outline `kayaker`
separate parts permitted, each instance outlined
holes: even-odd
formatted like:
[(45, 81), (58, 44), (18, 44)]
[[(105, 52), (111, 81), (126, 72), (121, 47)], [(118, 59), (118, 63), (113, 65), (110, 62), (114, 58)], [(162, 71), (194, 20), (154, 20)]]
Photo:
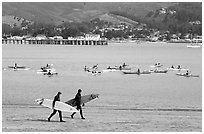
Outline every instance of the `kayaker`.
[(178, 65), (177, 69), (181, 69), (180, 65)]
[(172, 68), (174, 68), (173, 64), (171, 67)]
[(110, 65), (109, 67), (108, 65), (107, 69), (111, 69)]
[(140, 70), (139, 67), (137, 71), (138, 73), (139, 74), (140, 74)]
[(96, 70), (93, 70), (92, 73), (95, 74), (97, 73)]
[(52, 103), (52, 107), (53, 111), (52, 113), (48, 118), (48, 122), (50, 122), (51, 117), (56, 114), (57, 110), (58, 111), (60, 119), (60, 122), (66, 122), (62, 120), (62, 112), (59, 110), (54, 109), (55, 105), (56, 100), (57, 101), (60, 101), (60, 98), (61, 92), (58, 92), (56, 96), (55, 95), (54, 99)]
[(47, 69), (51, 67), (50, 66), (48, 63), (46, 66)]
[(127, 66), (124, 62), (122, 66), (124, 68), (126, 66)]
[(47, 74), (48, 75), (52, 75), (51, 70), (49, 70)]
[(87, 66), (85, 64), (84, 71), (87, 71)]
[(98, 68), (98, 64), (95, 65), (91, 68), (96, 69)]
[(120, 70), (122, 70), (122, 66), (120, 64), (119, 69)]
[(189, 75), (189, 71), (187, 69), (186, 75)]
[(17, 63), (14, 64), (14, 69), (17, 69)]
[[(82, 112), (81, 101), (81, 94), (82, 90), (80, 89), (78, 89), (78, 93), (76, 95), (73, 103), (76, 102), (76, 104), (77, 108), (75, 109), (80, 110), (81, 119), (85, 119), (83, 116)], [(76, 113), (75, 111), (71, 116), (72, 119)]]

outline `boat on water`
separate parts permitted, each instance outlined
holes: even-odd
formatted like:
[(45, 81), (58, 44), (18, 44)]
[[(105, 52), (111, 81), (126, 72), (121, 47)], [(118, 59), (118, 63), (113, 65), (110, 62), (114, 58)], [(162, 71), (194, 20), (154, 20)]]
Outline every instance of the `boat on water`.
[(30, 68), (26, 68), (28, 67), (24, 68), (13, 68), (14, 71), (23, 71), (30, 70)]
[(169, 71), (186, 71), (190, 69), (182, 68), (178, 68), (170, 67), (166, 69)]
[(199, 75), (195, 75), (183, 73), (177, 73), (176, 75), (180, 76), (189, 77), (199, 77)]
[(131, 68), (125, 67), (119, 68), (121, 67), (115, 69), (118, 70), (122, 70), (120, 71), (125, 70), (131, 70)]
[(13, 69), (14, 71), (21, 70), (27, 70), (31, 69), (25, 66), (19, 66), (16, 64), (13, 66), (8, 66), (9, 69)]
[(118, 71), (120, 70), (112, 69), (105, 69), (101, 71), (106, 72), (113, 72)]
[(93, 71), (92, 70), (91, 75), (96, 76), (96, 75), (100, 75), (102, 73), (99, 71)]
[(105, 72), (111, 72), (118, 71), (127, 70), (131, 70), (131, 68), (129, 67), (125, 67), (129, 65), (124, 65), (126, 66), (121, 66), (109, 67), (111, 66), (107, 67), (108, 68), (102, 71)]
[(155, 70), (154, 73), (167, 73), (169, 71), (167, 70)]
[(188, 47), (186, 48), (198, 48), (202, 47), (198, 44), (191, 44), (186, 46)]
[(54, 75), (58, 75), (58, 73), (56, 72), (47, 72), (43, 74), (46, 75), (50, 77)]
[(37, 74), (45, 74), (49, 72), (50, 71), (51, 72), (55, 72), (56, 71), (55, 68), (46, 68), (48, 69), (44, 68), (42, 69), (41, 67), (41, 70), (37, 70)]
[(125, 74), (138, 74), (136, 75), (145, 74), (151, 74), (151, 72), (149, 71), (145, 71), (147, 70), (141, 72), (135, 71), (122, 71), (124, 75)]
[(159, 70), (158, 68), (154, 70), (149, 70), (150, 72), (155, 73), (167, 73), (169, 71), (167, 70)]
[(25, 66), (8, 66), (8, 68), (17, 69), (25, 69), (27, 67)]

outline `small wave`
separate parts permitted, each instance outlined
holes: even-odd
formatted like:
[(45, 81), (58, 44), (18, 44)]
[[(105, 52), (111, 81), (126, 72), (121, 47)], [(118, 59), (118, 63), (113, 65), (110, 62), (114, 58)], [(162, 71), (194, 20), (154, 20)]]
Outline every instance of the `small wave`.
[(181, 111), (194, 112), (202, 112), (202, 109), (152, 109), (138, 108), (118, 108), (113, 110), (129, 110), (142, 111)]

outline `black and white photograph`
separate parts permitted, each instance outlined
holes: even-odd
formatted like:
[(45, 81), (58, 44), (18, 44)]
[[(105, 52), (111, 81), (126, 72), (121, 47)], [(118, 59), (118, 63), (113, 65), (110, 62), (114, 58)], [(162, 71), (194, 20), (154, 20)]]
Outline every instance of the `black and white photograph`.
[(202, 5), (202, 1), (157, 1), (87, 1), (1, 1), (2, 7), (2, 96), (2, 132), (202, 132)]

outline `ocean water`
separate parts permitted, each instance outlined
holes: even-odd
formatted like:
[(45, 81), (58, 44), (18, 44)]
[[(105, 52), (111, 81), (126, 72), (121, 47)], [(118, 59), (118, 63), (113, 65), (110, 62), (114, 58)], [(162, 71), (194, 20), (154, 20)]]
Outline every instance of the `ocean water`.
[[(35, 105), (37, 104), (33, 101), (38, 98), (48, 98), (52, 99), (58, 91), (62, 92), (61, 100), (66, 101), (73, 98), (80, 87), (83, 90), (82, 95), (94, 93), (100, 94), (99, 99), (88, 103), (87, 106), (123, 109), (202, 109), (202, 48), (198, 48), (194, 49), (185, 47), (187, 44), (150, 43), (144, 43), (138, 44), (130, 43), (120, 44), (114, 43), (107, 46), (74, 46), (44, 45), (3, 45), (2, 48), (2, 105)], [(177, 71), (170, 71), (164, 74), (136, 75), (125, 75), (120, 72), (108, 72), (95, 76), (83, 71), (84, 66), (92, 66), (95, 64), (99, 64), (99, 70), (105, 69), (109, 66), (121, 65), (124, 62), (132, 67), (133, 71), (140, 67), (140, 70), (147, 70), (151, 69), (150, 66), (157, 62), (164, 64), (160, 69), (165, 69), (173, 65), (177, 66), (178, 64), (182, 67), (190, 69), (190, 73), (201, 76), (193, 78), (180, 77), (176, 75)], [(55, 76), (49, 77), (36, 73), (41, 67), (46, 65), (48, 63), (53, 64), (53, 66), (59, 74)], [(31, 69), (27, 71), (14, 71), (7, 68), (9, 65), (13, 65), (16, 61), (19, 65), (30, 67)]]

